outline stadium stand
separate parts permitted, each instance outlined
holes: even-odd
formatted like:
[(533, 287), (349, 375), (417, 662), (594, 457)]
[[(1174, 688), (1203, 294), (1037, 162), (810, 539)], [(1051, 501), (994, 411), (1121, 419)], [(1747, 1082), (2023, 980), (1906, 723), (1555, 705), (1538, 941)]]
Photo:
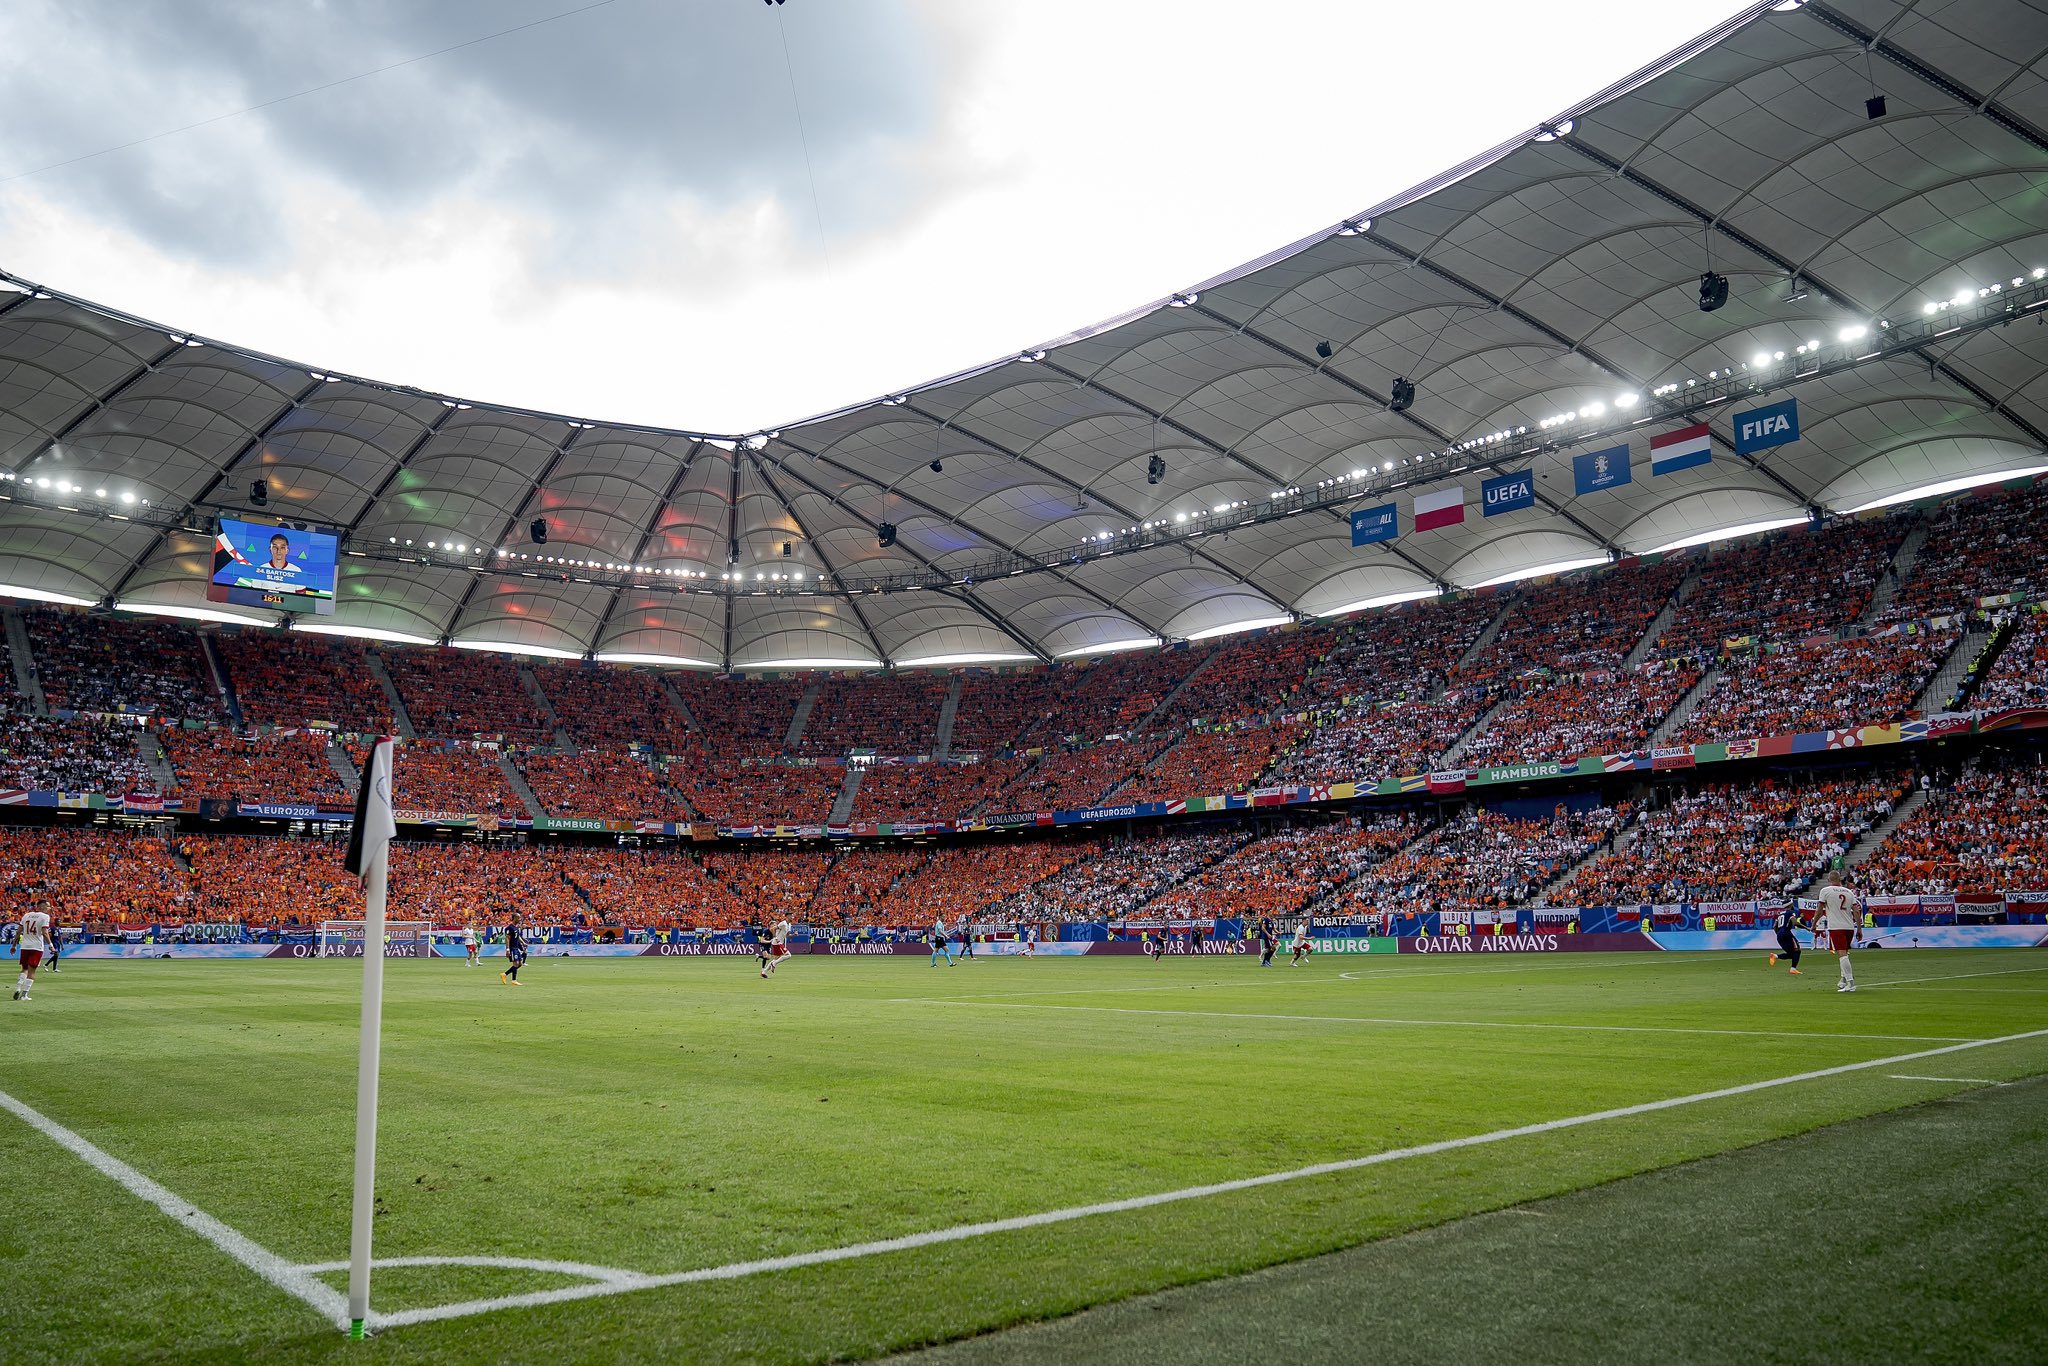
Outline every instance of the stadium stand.
[(1292, 721), (1247, 729), (1187, 732), (1123, 785), (1111, 791), (1110, 796), (1120, 801), (1155, 800), (1205, 793), (1227, 794), (1248, 791), (1302, 738), (1306, 728), (1302, 722)]
[[(394, 801), (400, 808), (520, 817), (526, 810), (506, 781), (493, 750), (456, 745), (443, 748), (427, 743), (401, 745), (394, 756)], [(349, 745), (350, 759), (359, 773), (367, 759), (367, 745)]]
[(1858, 891), (1879, 894), (1978, 893), (2011, 890), (2048, 890), (2048, 770), (2036, 756), (1991, 755), (1967, 769), (1953, 784), (1934, 788), (1923, 803), (1852, 876)]
[(797, 753), (837, 757), (858, 748), (886, 755), (921, 755), (931, 753), (936, 738), (940, 709), (949, 685), (945, 677), (923, 674), (824, 681), (801, 735)]
[(1311, 668), (1331, 642), (1328, 630), (1286, 628), (1265, 631), (1218, 646), (1212, 657), (1147, 724), (1156, 731), (1200, 723), (1216, 725), (1291, 709), (1297, 702)]
[(516, 761), (536, 799), (549, 815), (593, 817), (621, 820), (647, 819), (670, 820), (689, 818), (662, 790), (652, 763), (632, 755), (604, 750), (590, 750), (571, 755), (531, 752), (518, 756)]
[(1236, 824), (1182, 829), (1164, 829), (1128, 837), (1115, 837), (1099, 843), (1058, 871), (1035, 882), (1005, 910), (1014, 922), (1103, 921), (1134, 914), (1162, 892), (1201, 871), (1245, 843), (1251, 833)]
[(137, 730), (133, 725), (81, 715), (69, 721), (37, 718), (25, 704), (0, 705), (0, 788), (57, 790), (119, 794), (157, 792), (156, 778), (136, 754)]
[(1405, 815), (1286, 828), (1238, 846), (1215, 863), (1153, 901), (1146, 909), (1169, 920), (1203, 917), (1293, 916), (1418, 836), (1423, 828), (1413, 817)]
[(974, 764), (877, 764), (869, 767), (862, 778), (851, 813), (851, 820), (881, 822), (946, 817), (976, 811), (1008, 786), (1026, 766), (1023, 760), (984, 759)]
[(1550, 819), (1519, 819), (1489, 810), (1470, 810), (1430, 834), (1427, 839), (1365, 870), (1339, 901), (1355, 913), (1378, 911), (1425, 912), (1474, 909), (1507, 909), (1534, 896), (1544, 885), (1608, 839), (1627, 817), (1628, 806), (1622, 805), (1579, 810), (1560, 808)]
[(1270, 782), (1314, 784), (1370, 780), (1431, 771), (1456, 741), (1473, 727), (1490, 703), (1484, 688), (1459, 689), (1435, 701), (1415, 701), (1368, 708), (1363, 704), (1346, 704), (1338, 714), (1322, 720), (1294, 751), (1282, 758), (1269, 776)]
[(1488, 765), (1515, 761), (1560, 759), (1638, 749), (1646, 744), (1659, 723), (1702, 676), (1688, 665), (1656, 661), (1612, 677), (1555, 680), (1504, 686), (1508, 696), (1464, 752), (1461, 759), (1468, 765)]
[(1980, 684), (1970, 706), (1985, 710), (2048, 706), (2048, 613), (2031, 613), (2015, 621), (2013, 631)]
[(1633, 842), (1624, 850), (1589, 866), (1560, 894), (1563, 901), (1585, 905), (1656, 903), (1741, 899), (1790, 893), (1803, 887), (1890, 812), (1911, 786), (1910, 772), (1894, 771), (1884, 774), (1794, 782), (1771, 778), (1754, 785), (1707, 783), (1642, 814)]
[(995, 675), (968, 673), (963, 679), (952, 739), (952, 751), (994, 753), (1009, 749), (1021, 734), (1051, 721), (1058, 711), (1055, 669), (1037, 669), (1026, 672)]
[(779, 754), (798, 702), (807, 686), (803, 681), (783, 679), (728, 679), (708, 674), (677, 672), (667, 676), (696, 721), (695, 743), (730, 757)]
[(635, 743), (649, 745), (656, 754), (679, 754), (689, 746), (689, 730), (682, 716), (663, 694), (656, 678), (645, 670), (593, 665), (535, 663), (531, 669), (564, 728), (580, 746), (623, 752)]
[(1661, 609), (1670, 601), (1694, 560), (1681, 554), (1653, 564), (1625, 563), (1610, 569), (1576, 575), (1529, 590), (1516, 600), (1496, 638), (1456, 675), (1462, 681), (1492, 683), (1515, 679), (1538, 669), (1567, 674), (1618, 669)]
[(2037, 481), (2017, 489), (1991, 489), (1953, 500), (1936, 512), (1926, 540), (1894, 599), (1879, 616), (1882, 622), (1910, 621), (1962, 611), (1974, 606), (1980, 597), (2018, 593), (2024, 602), (2048, 597), (2048, 564), (2043, 558), (2040, 528), (2048, 522), (2048, 482)]
[(147, 833), (107, 833), (95, 830), (0, 827), (0, 888), (9, 907), (24, 907), (36, 899), (50, 906), (55, 920), (64, 925), (146, 922), (166, 917), (182, 919), (189, 890), (186, 874), (163, 839)]
[(694, 817), (729, 825), (824, 821), (843, 787), (846, 772), (839, 763), (788, 765), (772, 760), (745, 761), (727, 751), (692, 748), (663, 767), (668, 786), (681, 795)]
[(1879, 723), (1905, 718), (1921, 691), (1954, 648), (1959, 633), (1947, 630), (1933, 633), (1857, 638), (1791, 646), (1778, 653), (1749, 651), (1731, 659), (1719, 685), (1679, 731), (1675, 743), (1695, 743), (1744, 736), (1769, 736), (1822, 730), (1848, 722)]
[(1874, 587), (1908, 531), (1904, 517), (1883, 516), (1876, 519), (1838, 522), (1815, 529), (1796, 528), (1716, 549), (1706, 562), (1701, 580), (1654, 645), (1660, 656), (1710, 661), (1736, 640), (1794, 642), (1852, 625), (1868, 605)]
[(216, 727), (198, 731), (165, 728), (158, 734), (177, 777), (177, 790), (180, 796), (253, 802), (311, 802), (344, 809), (353, 799), (353, 793), (345, 788), (326, 757), (327, 736), (315, 731), (277, 731), (242, 734)]
[(419, 736), (443, 739), (500, 739), (523, 746), (545, 746), (554, 743), (552, 731), (519, 680), (516, 662), (504, 656), (485, 652), (423, 647), (379, 652)]
[(227, 713), (207, 667), (198, 634), (182, 625), (153, 619), (131, 619), (51, 609), (34, 609), (23, 613), (47, 703), (54, 710), (133, 713), (177, 720), (226, 721)]
[(994, 808), (1007, 811), (1068, 809), (1094, 805), (1135, 776), (1165, 745), (1160, 739), (1141, 742), (1109, 740), (1083, 749), (1049, 751), (1019, 773), (1013, 782), (990, 801)]
[(218, 633), (213, 637), (225, 663), (245, 724), (300, 727), (320, 721), (345, 732), (388, 733), (393, 730), (390, 703), (368, 670), (363, 644), (352, 640), (299, 632), (236, 630)]

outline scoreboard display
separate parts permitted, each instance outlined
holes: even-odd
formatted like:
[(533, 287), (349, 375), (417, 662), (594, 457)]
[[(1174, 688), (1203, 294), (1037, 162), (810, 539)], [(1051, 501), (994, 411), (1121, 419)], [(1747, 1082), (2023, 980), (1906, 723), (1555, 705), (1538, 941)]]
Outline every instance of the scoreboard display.
[(212, 601), (270, 610), (330, 614), (334, 612), (338, 537), (330, 532), (307, 530), (221, 518), (215, 540), (211, 578), (207, 596)]

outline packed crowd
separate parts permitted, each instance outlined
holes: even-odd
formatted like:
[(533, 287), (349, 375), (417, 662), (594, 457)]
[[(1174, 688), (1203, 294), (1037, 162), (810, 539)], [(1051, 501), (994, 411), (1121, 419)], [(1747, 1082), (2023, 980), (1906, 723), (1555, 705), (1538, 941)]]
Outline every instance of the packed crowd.
[(149, 921), (168, 916), (181, 918), (189, 880), (163, 840), (146, 833), (114, 833), (66, 828), (0, 828), (0, 904), (5, 906), (4, 918), (11, 920), (34, 903), (47, 909), (55, 922), (63, 926)]
[(226, 712), (211, 676), (198, 633), (180, 624), (47, 609), (30, 609), (23, 614), (45, 699), (50, 709), (95, 712), (128, 712), (176, 720), (226, 720)]
[(392, 710), (384, 691), (369, 672), (365, 648), (360, 642), (316, 634), (248, 629), (221, 631), (214, 636), (245, 724), (252, 726), (302, 727), (315, 722), (329, 723), (343, 732), (388, 733), (393, 729)]
[(1493, 683), (1514, 679), (1534, 670), (1546, 669), (1562, 674), (1618, 669), (1659, 612), (1671, 600), (1693, 561), (1681, 554), (1654, 564), (1627, 562), (1612, 568), (1583, 573), (1520, 595), (1495, 639), (1457, 674), (1462, 681)]
[(1956, 644), (1957, 632), (1950, 631), (1853, 638), (1790, 646), (1777, 653), (1747, 652), (1729, 658), (1715, 686), (1673, 739), (1675, 743), (1698, 743), (1738, 737), (1798, 734), (1851, 724), (1874, 724), (1903, 719)]
[(797, 706), (807, 686), (802, 680), (783, 679), (729, 680), (715, 675), (680, 671), (669, 674), (667, 680), (684, 702), (694, 722), (693, 740), (699, 747), (730, 758), (780, 754)]
[(631, 754), (607, 750), (588, 750), (573, 754), (534, 752), (521, 755), (517, 761), (530, 790), (549, 816), (575, 816), (623, 820), (671, 820), (688, 818), (662, 789), (655, 768), (649, 761)]
[(1973, 766), (1952, 784), (1933, 788), (1920, 808), (1905, 820), (1855, 873), (1855, 886), (1867, 893), (1899, 895), (2015, 891), (2048, 891), (2048, 769), (2037, 755), (1991, 757)]
[(1921, 619), (1968, 610), (1982, 597), (2019, 593), (2022, 602), (2048, 598), (2048, 563), (2044, 563), (2040, 530), (2048, 521), (2048, 482), (2037, 480), (2016, 490), (1993, 487), (1950, 503), (1938, 513), (1906, 579), (1879, 619), (1888, 622)]
[(984, 758), (972, 764), (879, 764), (869, 767), (861, 778), (850, 820), (884, 822), (955, 817), (976, 812), (1016, 779), (1027, 761)]
[(1003, 908), (1010, 919), (1028, 922), (1105, 921), (1133, 914), (1171, 887), (1199, 873), (1243, 844), (1252, 833), (1236, 824), (1181, 829), (1169, 828), (1129, 837), (1115, 837), (1092, 846), (1059, 871), (1035, 882)]
[(693, 748), (665, 764), (666, 787), (682, 796), (688, 811), (696, 818), (728, 825), (822, 822), (827, 818), (846, 781), (846, 768), (839, 764), (786, 765), (775, 761), (744, 762), (722, 751)]
[(797, 752), (820, 756), (838, 756), (856, 748), (888, 755), (919, 755), (931, 753), (936, 739), (941, 707), (950, 684), (945, 677), (926, 674), (850, 679), (830, 679), (823, 682), (798, 741)]
[(379, 653), (397, 688), (416, 733), (423, 737), (443, 739), (500, 739), (526, 747), (553, 744), (553, 731), (522, 683), (517, 662), (503, 655), (454, 649), (391, 650)]
[(1171, 921), (1205, 917), (1282, 917), (1295, 915), (1364, 874), (1420, 834), (1423, 827), (1410, 815), (1345, 820), (1281, 829), (1241, 845), (1212, 865), (1151, 902), (1145, 911)]
[(1506, 909), (1532, 898), (1589, 853), (1611, 839), (1629, 812), (1627, 804), (1572, 810), (1561, 805), (1546, 819), (1523, 819), (1483, 809), (1469, 810), (1419, 843), (1372, 867), (1347, 889), (1343, 900), (1355, 915), (1377, 911), (1420, 914), (1463, 909)]
[(1128, 782), (1166, 746), (1163, 738), (1143, 741), (1110, 740), (1082, 749), (1048, 751), (1019, 773), (1011, 784), (990, 800), (991, 809), (1002, 811), (1049, 810), (1080, 808), (1100, 803), (1107, 794)]
[(1312, 667), (1331, 641), (1329, 631), (1282, 628), (1239, 638), (1218, 647), (1211, 657), (1147, 723), (1148, 730), (1178, 729), (1196, 723), (1222, 724), (1294, 708)]
[(327, 756), (328, 738), (320, 732), (284, 730), (244, 734), (225, 728), (190, 730), (168, 727), (158, 734), (177, 779), (177, 796), (253, 802), (311, 802), (330, 807), (347, 807), (354, 793), (342, 781)]
[(0, 788), (36, 789), (119, 794), (156, 792), (157, 783), (148, 766), (138, 755), (137, 742), (142, 735), (136, 726), (82, 716), (69, 721), (38, 718), (26, 704), (10, 701), (0, 704)]
[(1969, 703), (1973, 708), (1987, 710), (2023, 707), (2048, 707), (2048, 613), (2028, 613), (2013, 623), (2013, 630)]
[[(528, 813), (506, 779), (495, 750), (458, 745), (442, 749), (430, 744), (401, 744), (394, 755), (393, 798), (399, 808), (519, 818)], [(349, 759), (359, 774), (367, 758), (367, 745), (349, 745)]]
[(1505, 685), (1505, 700), (1461, 756), (1463, 764), (1481, 766), (1511, 762), (1572, 759), (1585, 755), (1632, 751), (1646, 745), (1659, 723), (1700, 680), (1701, 675), (1688, 665), (1653, 660), (1644, 666), (1609, 677), (1569, 678)]
[(1856, 839), (1888, 816), (1910, 787), (1911, 773), (1897, 772), (1794, 783), (1770, 778), (1757, 785), (1704, 784), (1642, 814), (1632, 841), (1619, 852), (1586, 866), (1554, 899), (1563, 904), (1598, 905), (1751, 899), (1796, 892), (1843, 855)]
[(1389, 706), (1346, 708), (1344, 715), (1322, 720), (1307, 734), (1299, 746), (1281, 758), (1267, 779), (1274, 783), (1325, 784), (1341, 782), (1374, 782), (1380, 779), (1427, 772), (1435, 768), (1460, 737), (1470, 731), (1491, 703), (1486, 690), (1477, 687), (1458, 690), (1435, 701), (1412, 701)]
[(1748, 637), (1789, 643), (1852, 625), (1868, 605), (1880, 575), (1885, 574), (1908, 528), (1904, 519), (1882, 516), (1865, 520), (1836, 522), (1815, 530), (1799, 528), (1776, 532), (1759, 540), (1719, 549), (1706, 560), (1701, 579), (1654, 645), (1658, 655), (1706, 661), (1718, 655), (1730, 640)]
[(1020, 735), (1055, 717), (1058, 705), (1053, 686), (1057, 671), (1042, 668), (1001, 674), (969, 673), (963, 678), (951, 742), (952, 752), (998, 753), (1010, 748)]
[(678, 709), (662, 689), (659, 678), (650, 671), (598, 665), (535, 663), (531, 668), (557, 719), (579, 746), (622, 752), (635, 743), (650, 745), (656, 754), (679, 754), (688, 744), (688, 727)]

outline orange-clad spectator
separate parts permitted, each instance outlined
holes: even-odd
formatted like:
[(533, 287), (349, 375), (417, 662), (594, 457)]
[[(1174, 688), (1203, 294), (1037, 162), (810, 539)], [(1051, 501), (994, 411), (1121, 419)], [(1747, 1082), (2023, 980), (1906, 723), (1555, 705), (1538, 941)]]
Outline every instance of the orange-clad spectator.
[(159, 736), (177, 777), (180, 796), (253, 802), (309, 802), (341, 808), (353, 800), (353, 790), (343, 783), (327, 756), (328, 740), (323, 733), (274, 731), (244, 735), (222, 728), (193, 731), (166, 728)]
[(527, 753), (517, 760), (529, 787), (549, 816), (578, 816), (625, 820), (641, 819), (660, 820), (688, 819), (687, 813), (662, 790), (657, 772), (650, 762), (631, 754), (592, 750), (576, 754)]
[(23, 612), (45, 699), (52, 709), (91, 712), (127, 712), (176, 720), (225, 721), (228, 716), (205, 659), (199, 633), (183, 625), (158, 619), (130, 619), (52, 608), (34, 608)]
[(661, 686), (659, 678), (649, 670), (598, 664), (535, 663), (530, 667), (561, 724), (582, 747), (622, 752), (637, 743), (647, 745), (658, 755), (680, 753), (688, 745), (689, 728), (681, 712)]
[(302, 632), (248, 628), (218, 632), (213, 638), (226, 666), (245, 724), (299, 727), (323, 721), (346, 733), (390, 733), (395, 729), (388, 698), (369, 672), (362, 642)]
[(1859, 889), (1884, 895), (2048, 891), (2048, 772), (2035, 756), (1987, 755), (1950, 786), (1932, 788), (1923, 805), (1883, 842), (1874, 856), (1857, 870)]
[(541, 711), (520, 680), (518, 663), (505, 655), (452, 648), (416, 647), (380, 651), (380, 656), (403, 701), (415, 731), (424, 738), (467, 740), (497, 738), (530, 747), (551, 744), (555, 737)]

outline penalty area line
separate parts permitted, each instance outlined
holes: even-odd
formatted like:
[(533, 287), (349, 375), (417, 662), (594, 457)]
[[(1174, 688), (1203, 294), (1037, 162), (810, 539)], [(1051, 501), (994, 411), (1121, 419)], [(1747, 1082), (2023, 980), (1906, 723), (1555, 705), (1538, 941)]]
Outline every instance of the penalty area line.
[(190, 1230), (279, 1289), (299, 1299), (337, 1327), (346, 1327), (349, 1319), (344, 1295), (204, 1212), (155, 1181), (4, 1091), (0, 1091), (0, 1106), (177, 1223)]
[(971, 1224), (840, 1247), (667, 1274), (648, 1275), (631, 1285), (584, 1285), (373, 1315), (374, 1325), (389, 1328), (689, 1284), (740, 1279), (761, 1274), (843, 1262), (1254, 1189), (1585, 1126), (1997, 1045), (2048, 1037), (2048, 1028), (1830, 1067), (1696, 1093), (1423, 1144), (1257, 1176)]

